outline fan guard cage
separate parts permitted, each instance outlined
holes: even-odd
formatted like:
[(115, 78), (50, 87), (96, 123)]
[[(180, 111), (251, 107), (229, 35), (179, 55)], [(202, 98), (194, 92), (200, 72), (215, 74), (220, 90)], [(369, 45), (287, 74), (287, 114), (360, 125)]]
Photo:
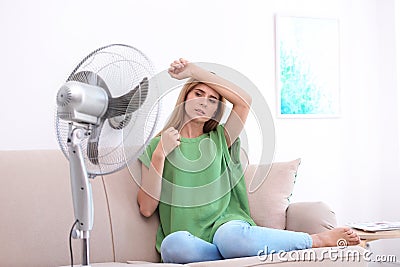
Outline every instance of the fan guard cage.
[[(160, 107), (157, 100), (158, 86), (155, 79), (151, 79), (155, 73), (153, 65), (150, 61), (142, 52), (135, 48), (127, 45), (113, 44), (95, 50), (82, 60), (77, 66), (66, 81), (74, 80), (99, 86), (106, 90), (113, 97), (117, 97), (126, 93), (136, 87), (146, 76), (149, 80), (149, 86), (146, 99), (139, 109), (132, 113), (128, 124), (122, 129), (115, 129), (115, 127), (111, 127), (111, 123), (108, 118), (103, 125), (98, 143), (98, 164), (93, 164), (88, 157), (88, 137), (84, 137), (81, 143), (85, 164), (88, 174), (94, 176), (108, 174), (119, 170), (126, 166), (129, 161), (135, 159), (140, 155), (154, 133)], [(67, 143), (69, 128), (69, 122), (61, 119), (56, 114), (55, 119), (56, 132), (58, 142), (65, 156), (69, 159), (69, 155)], [(83, 75), (81, 73), (92, 73), (97, 74), (91, 76)]]

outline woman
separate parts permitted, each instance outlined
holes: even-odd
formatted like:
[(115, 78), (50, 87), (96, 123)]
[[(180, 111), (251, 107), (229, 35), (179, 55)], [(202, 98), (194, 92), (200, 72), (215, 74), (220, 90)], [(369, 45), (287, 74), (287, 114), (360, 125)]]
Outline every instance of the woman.
[[(238, 157), (240, 146), (239, 136), (243, 128), (250, 109), (252, 98), (247, 93), (236, 85), (181, 58), (173, 62), (168, 71), (171, 77), (179, 80), (190, 78), (183, 88), (178, 98), (175, 109), (165, 127), (150, 143), (141, 157), (142, 167), (142, 186), (138, 193), (138, 201), (141, 214), (149, 218), (159, 208), (160, 224), (157, 234), (156, 248), (161, 253), (162, 262), (183, 263), (214, 260), (237, 257), (254, 256), (261, 250), (287, 251), (315, 247), (336, 246), (338, 239), (345, 239), (349, 245), (359, 244), (359, 236), (348, 227), (338, 228), (318, 234), (311, 235), (304, 233), (273, 229), (257, 226), (250, 216), (245, 184)], [(224, 125), (218, 124), (224, 111), (225, 99), (232, 103), (232, 109)]]

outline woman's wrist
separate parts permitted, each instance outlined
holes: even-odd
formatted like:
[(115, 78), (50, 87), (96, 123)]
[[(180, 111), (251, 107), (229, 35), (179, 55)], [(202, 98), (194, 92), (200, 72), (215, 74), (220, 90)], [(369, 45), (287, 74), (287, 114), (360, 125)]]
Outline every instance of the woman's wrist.
[(166, 157), (161, 141), (160, 141), (155, 150), (153, 153), (152, 157), (152, 161), (153, 159), (158, 160), (164, 160)]
[(205, 71), (205, 70), (193, 63), (188, 63), (189, 76), (194, 79), (197, 80), (202, 80), (201, 76), (201, 71)]

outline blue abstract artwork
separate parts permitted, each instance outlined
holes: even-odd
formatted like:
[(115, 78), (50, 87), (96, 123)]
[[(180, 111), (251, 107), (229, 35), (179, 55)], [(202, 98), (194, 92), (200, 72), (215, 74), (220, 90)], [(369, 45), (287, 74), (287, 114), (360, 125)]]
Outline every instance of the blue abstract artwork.
[(308, 18), (302, 17), (280, 16), (276, 16), (276, 45), (277, 51), (276, 58), (278, 97), (278, 115), (281, 117), (301, 118), (306, 117), (337, 117), (339, 113), (339, 21), (335, 19)]

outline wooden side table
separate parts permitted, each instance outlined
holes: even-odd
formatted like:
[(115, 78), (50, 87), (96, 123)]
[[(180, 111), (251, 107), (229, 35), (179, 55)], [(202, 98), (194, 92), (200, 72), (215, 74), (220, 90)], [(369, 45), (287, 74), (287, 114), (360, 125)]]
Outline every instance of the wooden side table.
[(361, 240), (361, 241), (360, 245), (365, 248), (369, 248), (369, 242), (376, 240), (383, 239), (400, 238), (400, 230), (379, 231), (375, 232), (370, 232), (354, 229), (353, 229), (359, 236)]

